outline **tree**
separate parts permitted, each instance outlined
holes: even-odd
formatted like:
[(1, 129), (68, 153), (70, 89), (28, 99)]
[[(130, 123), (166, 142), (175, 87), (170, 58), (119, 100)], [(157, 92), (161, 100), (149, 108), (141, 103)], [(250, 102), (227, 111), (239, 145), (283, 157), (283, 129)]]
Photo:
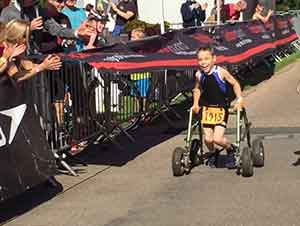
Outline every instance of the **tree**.
[(300, 0), (276, 0), (276, 9), (280, 11), (286, 11), (290, 9), (300, 9)]

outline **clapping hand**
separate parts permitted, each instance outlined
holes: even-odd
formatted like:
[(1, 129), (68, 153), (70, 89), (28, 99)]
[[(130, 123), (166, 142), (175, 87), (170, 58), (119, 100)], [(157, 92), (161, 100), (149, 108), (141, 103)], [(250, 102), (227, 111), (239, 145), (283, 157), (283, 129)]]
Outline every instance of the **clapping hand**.
[(269, 9), (268, 12), (269, 15), (272, 16), (274, 12), (273, 10)]
[(33, 30), (39, 30), (43, 29), (43, 21), (42, 17), (38, 17), (34, 19), (33, 19), (30, 24), (30, 29)]
[(86, 23), (88, 22), (83, 22), (77, 30), (79, 36), (80, 36), (84, 38), (93, 36), (95, 32), (93, 28), (89, 27), (90, 26)]
[(22, 44), (21, 45), (17, 44), (16, 44), (12, 46), (8, 45), (5, 41), (3, 44), (4, 45), (3, 56), (5, 58), (9, 61), (10, 61), (15, 57), (20, 55), (25, 52), (26, 48), (26, 45)]
[(208, 3), (206, 1), (202, 6), (201, 4), (201, 9), (204, 10), (206, 10), (208, 6)]
[(56, 55), (51, 55), (51, 54), (47, 56), (44, 60), (40, 66), (43, 67), (40, 69), (47, 70), (59, 70), (61, 68), (62, 64), (60, 57)]

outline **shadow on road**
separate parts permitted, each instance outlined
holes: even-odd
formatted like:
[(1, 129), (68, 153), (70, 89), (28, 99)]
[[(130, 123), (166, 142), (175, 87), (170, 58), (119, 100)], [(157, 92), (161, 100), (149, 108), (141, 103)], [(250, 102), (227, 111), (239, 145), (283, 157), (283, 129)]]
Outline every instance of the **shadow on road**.
[(39, 185), (25, 192), (20, 195), (13, 198), (9, 199), (4, 202), (0, 204), (0, 225), (2, 225), (14, 219), (14, 218), (23, 214), (43, 203), (51, 199), (57, 195), (58, 193), (62, 192), (63, 188), (61, 184), (59, 182), (56, 187), (52, 185), (48, 182)]
[(188, 112), (181, 112), (180, 115), (185, 119), (179, 120), (170, 115), (170, 119), (174, 121), (175, 126), (171, 127), (167, 122), (162, 119), (159, 119), (159, 122), (154, 122), (136, 129), (130, 133), (136, 141), (132, 142), (125, 136), (120, 136), (115, 139), (121, 145), (122, 149), (120, 149), (111, 142), (106, 142), (102, 144), (96, 144), (92, 145), (84, 152), (81, 153), (76, 157), (82, 161), (87, 164), (105, 165), (114, 166), (122, 166), (134, 159), (138, 156), (149, 150), (153, 147), (160, 144), (165, 141), (181, 133), (185, 128), (186, 130), (187, 120), (184, 115), (188, 115)]

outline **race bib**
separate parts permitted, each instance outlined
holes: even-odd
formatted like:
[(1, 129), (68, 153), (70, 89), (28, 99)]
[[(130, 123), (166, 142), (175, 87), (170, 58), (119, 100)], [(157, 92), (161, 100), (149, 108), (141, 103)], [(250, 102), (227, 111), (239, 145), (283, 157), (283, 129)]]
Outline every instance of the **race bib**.
[(205, 105), (202, 109), (202, 121), (201, 119), (202, 124), (206, 124), (213, 125), (219, 124), (223, 122), (225, 117), (225, 109), (220, 107), (205, 107)]

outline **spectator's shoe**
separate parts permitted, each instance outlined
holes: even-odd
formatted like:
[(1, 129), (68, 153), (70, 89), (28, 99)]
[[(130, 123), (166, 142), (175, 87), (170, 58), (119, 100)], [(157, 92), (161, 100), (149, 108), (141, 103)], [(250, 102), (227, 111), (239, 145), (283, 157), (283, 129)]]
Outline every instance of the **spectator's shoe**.
[(219, 151), (217, 149), (215, 152), (210, 154), (207, 160), (207, 165), (211, 168), (217, 168), (217, 164), (219, 155)]
[(229, 150), (227, 150), (227, 157), (225, 166), (229, 169), (235, 169), (236, 167), (235, 151), (236, 147), (235, 149), (235, 145), (234, 147), (233, 144)]

